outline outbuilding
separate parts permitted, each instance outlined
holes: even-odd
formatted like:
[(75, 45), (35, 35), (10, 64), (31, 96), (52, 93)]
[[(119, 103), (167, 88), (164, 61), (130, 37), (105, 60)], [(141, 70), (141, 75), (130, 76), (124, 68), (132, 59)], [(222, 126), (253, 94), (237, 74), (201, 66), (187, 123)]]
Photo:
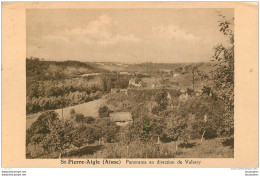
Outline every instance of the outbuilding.
[(132, 115), (130, 112), (112, 112), (114, 113), (110, 113), (110, 116), (109, 114), (111, 121), (112, 121), (116, 123), (116, 125), (121, 126), (126, 126), (132, 123), (133, 122)]

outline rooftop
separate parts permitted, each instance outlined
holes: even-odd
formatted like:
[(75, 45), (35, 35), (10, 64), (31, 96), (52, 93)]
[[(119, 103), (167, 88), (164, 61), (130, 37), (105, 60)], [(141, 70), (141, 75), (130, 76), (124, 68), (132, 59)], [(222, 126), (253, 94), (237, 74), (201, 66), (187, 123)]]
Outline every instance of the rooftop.
[(112, 112), (114, 113), (110, 113), (110, 116), (109, 114), (111, 120), (115, 122), (121, 122), (132, 121), (132, 119), (133, 121), (132, 116), (130, 112)]

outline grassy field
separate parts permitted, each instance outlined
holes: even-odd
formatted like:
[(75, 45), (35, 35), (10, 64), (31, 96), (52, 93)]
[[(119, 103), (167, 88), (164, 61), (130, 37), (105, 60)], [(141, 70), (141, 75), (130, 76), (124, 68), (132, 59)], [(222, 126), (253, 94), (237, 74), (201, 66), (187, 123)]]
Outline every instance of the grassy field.
[(193, 140), (189, 141), (187, 148), (185, 147), (179, 142), (177, 153), (176, 152), (176, 143), (174, 142), (156, 144), (158, 143), (145, 143), (133, 142), (127, 146), (123, 142), (113, 143), (106, 143), (102, 145), (98, 145), (98, 144), (90, 146), (85, 146), (75, 150), (71, 151), (64, 156), (74, 158), (147, 158), (207, 158), (234, 158), (234, 153), (233, 142), (228, 139), (230, 138), (214, 138), (216, 139), (206, 140), (200, 142), (200, 140)]
[[(101, 107), (105, 102), (105, 98), (100, 98), (102, 99), (95, 100), (81, 104), (64, 108), (63, 109), (63, 115), (64, 119), (66, 119), (70, 117), (70, 110), (73, 109), (74, 109), (76, 113), (81, 113), (85, 116), (91, 116), (95, 118), (98, 118), (99, 114), (98, 113), (99, 107)], [(31, 126), (33, 122), (35, 122), (37, 119), (41, 114), (42, 113), (38, 113), (36, 114), (28, 115), (26, 121), (26, 129), (27, 129)], [(58, 113), (58, 116), (61, 120), (62, 116), (62, 109), (56, 109), (55, 112)]]
[(182, 158), (234, 158), (234, 150), (232, 142), (226, 142), (230, 140), (229, 139), (217, 138), (216, 139), (206, 140), (201, 143), (200, 144), (200, 140), (189, 141), (191, 142), (189, 143), (194, 143), (195, 145), (194, 147), (190, 148), (182, 148), (178, 153), (177, 157)]

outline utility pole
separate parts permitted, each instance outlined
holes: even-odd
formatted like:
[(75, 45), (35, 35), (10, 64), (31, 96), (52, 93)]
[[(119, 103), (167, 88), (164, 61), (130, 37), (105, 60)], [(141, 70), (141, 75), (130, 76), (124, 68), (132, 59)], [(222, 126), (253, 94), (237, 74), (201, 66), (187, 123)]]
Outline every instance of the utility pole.
[(194, 69), (192, 70), (193, 78), (193, 92), (194, 90)]
[(193, 86), (192, 84), (193, 88), (193, 91), (195, 91), (195, 70), (199, 76), (200, 74), (200, 73), (197, 67), (193, 67), (192, 70), (192, 78), (193, 76), (192, 80), (193, 78), (192, 82)]
[[(62, 98), (62, 120), (64, 120), (63, 115), (63, 108), (65, 107), (64, 103), (65, 105), (65, 97), (64, 99), (65, 93)], [(64, 92), (65, 88), (65, 85), (64, 87), (65, 83), (65, 79), (62, 74), (61, 71), (60, 74), (62, 75), (61, 79), (62, 77), (62, 82), (63, 86), (62, 84), (63, 90)]]

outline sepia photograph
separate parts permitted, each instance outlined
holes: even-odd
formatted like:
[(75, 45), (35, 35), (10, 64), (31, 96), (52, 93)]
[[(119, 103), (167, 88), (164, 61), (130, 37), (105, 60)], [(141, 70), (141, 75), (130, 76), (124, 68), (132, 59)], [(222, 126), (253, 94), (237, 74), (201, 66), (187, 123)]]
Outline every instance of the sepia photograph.
[[(183, 168), (180, 173), (190, 167), (189, 174), (195, 175), (195, 171), (198, 167), (197, 175), (209, 175), (208, 171), (202, 168), (220, 168), (227, 169), (235, 175), (239, 172), (250, 175), (259, 165), (259, 101), (259, 79), (258, 2), (2, 2), (2, 83), (1, 158), (3, 174), (8, 174), (16, 170), (25, 176), (27, 168), (39, 168), (29, 170), (32, 175), (47, 175), (48, 169), (59, 168), (58, 174), (62, 174), (61, 168), (67, 168), (64, 174), (75, 175), (89, 168), (102, 168), (104, 174), (108, 174), (103, 168), (127, 169), (132, 168)], [(248, 167), (252, 168), (247, 173), (242, 168)], [(110, 170), (113, 174), (122, 172)], [(160, 171), (152, 174), (164, 174)], [(87, 173), (92, 174), (89, 169)]]
[(235, 55), (234, 28), (236, 21), (233, 8), (131, 8), (107, 9), (26, 9), (26, 102), (26, 126), (23, 130), (26, 134), (26, 159), (99, 158), (210, 158), (234, 158), (234, 130), (234, 70)]

